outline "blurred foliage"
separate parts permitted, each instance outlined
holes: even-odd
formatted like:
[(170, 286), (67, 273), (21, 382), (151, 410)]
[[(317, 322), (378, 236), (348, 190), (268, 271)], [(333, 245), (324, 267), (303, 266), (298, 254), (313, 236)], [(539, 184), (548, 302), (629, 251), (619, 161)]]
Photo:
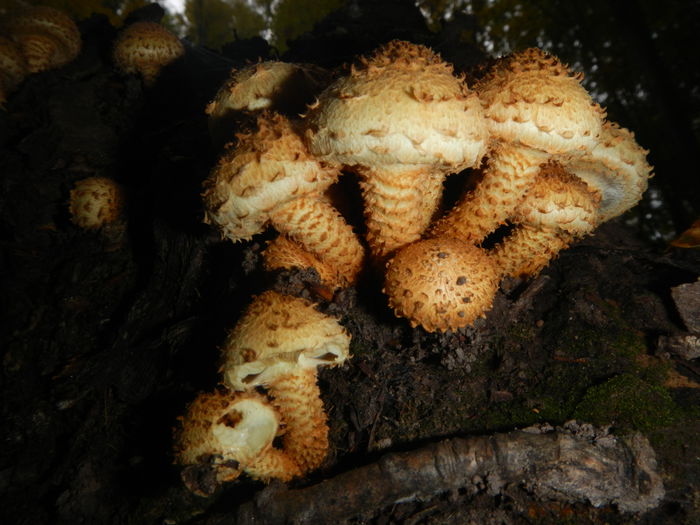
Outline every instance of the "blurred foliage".
[(20, 8), (25, 5), (46, 5), (60, 9), (68, 14), (77, 20), (82, 20), (87, 18), (94, 14), (99, 14), (107, 16), (112, 24), (116, 27), (120, 26), (129, 13), (152, 2), (148, 0), (0, 0), (0, 12), (5, 12), (14, 10)]
[(186, 0), (184, 14), (187, 35), (195, 44), (202, 45), (214, 49), (220, 49), (222, 45), (240, 38), (249, 38), (261, 34), (267, 24), (262, 14), (243, 0)]
[(276, 4), (270, 28), (274, 37), (273, 41), (280, 51), (284, 51), (288, 42), (313, 28), (314, 24), (345, 2), (341, 0), (282, 0)]

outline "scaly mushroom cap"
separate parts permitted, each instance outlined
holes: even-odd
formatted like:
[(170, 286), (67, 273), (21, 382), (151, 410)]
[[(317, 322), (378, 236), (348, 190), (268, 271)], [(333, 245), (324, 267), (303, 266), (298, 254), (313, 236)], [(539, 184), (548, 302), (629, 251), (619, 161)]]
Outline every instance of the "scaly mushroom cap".
[(539, 167), (555, 155), (581, 155), (595, 146), (601, 132), (604, 113), (580, 84), (582, 74), (574, 74), (554, 57), (536, 48), (532, 48), (500, 59), (489, 72), (475, 87), (484, 108), (485, 119), (491, 138), (488, 162), (481, 183), (461, 200), (449, 214), (434, 225), (430, 234), (437, 236), (452, 236), (471, 243), (479, 243), (511, 215), (539, 171)]
[(222, 367), (224, 383), (235, 390), (252, 389), (259, 385), (266, 387), (286, 426), (282, 442), (284, 450), (304, 473), (319, 467), (329, 449), (327, 420), (316, 379), (318, 366), (336, 366), (349, 357), (349, 336), (336, 320), (317, 311), (309, 301), (269, 291), (258, 296), (227, 338), (223, 350), (224, 361)]
[(19, 11), (10, 16), (6, 28), (10, 36), (20, 47), (26, 59), (28, 71), (34, 73), (63, 66), (77, 57), (81, 48), (81, 35), (74, 21), (61, 10), (46, 6), (33, 6)]
[(176, 36), (160, 24), (153, 22), (142, 21), (131, 24), (122, 31), (115, 42), (113, 52), (113, 59), (120, 70), (128, 74), (139, 73), (142, 77), (145, 85), (150, 86), (154, 84), (162, 68), (184, 55), (184, 47)]
[(306, 195), (321, 193), (337, 180), (338, 171), (323, 166), (308, 153), (305, 146), (287, 119), (277, 114), (265, 114), (258, 118), (257, 130), (248, 134), (239, 134), (236, 147), (228, 150), (222, 157), (204, 184), (205, 222), (216, 225), (224, 236), (234, 241), (247, 240), (264, 230), (270, 222), (270, 211), (280, 205)]
[(340, 79), (324, 90), (305, 117), (306, 137), (310, 151), (322, 161), (353, 167), (361, 176), (368, 232), (367, 239), (374, 254), (379, 258), (420, 237), (438, 206), (444, 176), (478, 164), (485, 152), (487, 135), (481, 107), (476, 95), (468, 89), (464, 79), (455, 77), (453, 68), (427, 47), (402, 41), (391, 41), (369, 58), (362, 58), (358, 67), (353, 67), (347, 77)]
[(359, 67), (353, 67), (349, 76), (340, 79), (324, 90), (307, 115), (309, 149), (318, 158), (351, 166), (429, 165), (453, 172), (478, 164), (485, 151), (486, 132), (478, 99), (467, 87), (463, 79), (454, 76), (452, 66), (444, 62), (430, 48), (402, 41), (393, 41), (380, 48), (371, 58), (362, 58)]
[[(242, 471), (257, 479), (268, 480), (275, 478), (286, 481), (300, 474), (299, 468), (280, 451), (271, 447), (278, 432), (280, 421), (276, 410), (263, 395), (256, 393), (241, 393), (220, 389), (210, 393), (201, 393), (188, 406), (175, 433), (175, 461), (180, 465), (206, 467), (212, 470), (218, 483), (235, 480)], [(197, 486), (189, 486), (192, 490), (197, 491)]]
[(454, 330), (470, 325), (490, 308), (498, 287), (499, 275), (492, 261), (482, 249), (452, 238), (440, 237), (418, 241), (400, 249), (387, 265), (384, 292), (389, 296), (389, 304), (397, 316), (407, 318), (413, 327), (420, 325), (428, 332)]
[(98, 229), (118, 219), (123, 209), (124, 198), (121, 186), (108, 177), (102, 177), (94, 176), (77, 181), (70, 193), (69, 209), (73, 223), (85, 229)]
[(270, 385), (277, 377), (298, 369), (315, 369), (319, 366), (336, 366), (343, 363), (349, 356), (350, 337), (336, 319), (325, 315), (315, 309), (312, 303), (304, 299), (268, 291), (257, 296), (225, 341), (223, 348), (223, 364), (224, 384), (236, 390), (246, 390), (258, 385)]
[(305, 104), (311, 101), (325, 83), (328, 76), (326, 71), (312, 65), (288, 63), (277, 61), (265, 61), (237, 70), (232, 70), (229, 78), (218, 91), (213, 101), (208, 104), (205, 112), (212, 118), (222, 118), (229, 112), (252, 112), (266, 109), (287, 114), (303, 111)]
[(475, 88), (483, 105), (486, 122), (491, 137), (552, 154), (566, 153), (577, 150), (583, 152), (594, 147), (601, 129), (604, 112), (599, 105), (595, 104), (588, 93), (581, 85), (582, 73), (573, 74), (569, 68), (555, 57), (537, 48), (530, 48), (520, 52), (511, 54), (499, 60), (486, 76), (478, 82)]
[(593, 150), (585, 154), (562, 161), (568, 170), (585, 181), (592, 189), (600, 193), (602, 198), (598, 214), (601, 223), (620, 215), (637, 204), (648, 185), (648, 180), (652, 175), (652, 168), (646, 160), (647, 152), (636, 141), (633, 133), (613, 122), (605, 122), (599, 143)]
[(0, 36), (0, 108), (4, 107), (8, 94), (14, 90), (23, 80), (28, 72), (26, 61), (24, 56), (16, 43), (12, 40), (4, 36)]
[(493, 250), (493, 260), (504, 276), (532, 276), (537, 274), (562, 250), (567, 248), (571, 242), (592, 232), (599, 223), (598, 210), (600, 203), (600, 194), (591, 190), (587, 184), (555, 162), (544, 165), (524, 199), (518, 206), (511, 220), (517, 225), (511, 234)]

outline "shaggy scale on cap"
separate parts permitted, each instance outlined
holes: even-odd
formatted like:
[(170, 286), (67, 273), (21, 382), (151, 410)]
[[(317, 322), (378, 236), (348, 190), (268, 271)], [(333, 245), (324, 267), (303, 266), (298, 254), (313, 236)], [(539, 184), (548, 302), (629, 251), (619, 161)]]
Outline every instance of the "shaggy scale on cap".
[(364, 197), (368, 242), (374, 255), (381, 257), (418, 238), (427, 226), (439, 203), (444, 176), (479, 164), (485, 152), (487, 134), (482, 111), (477, 96), (468, 89), (463, 78), (454, 77), (452, 66), (444, 62), (430, 48), (402, 41), (392, 41), (376, 51), (373, 56), (361, 59), (357, 67), (353, 66), (349, 75), (331, 84), (311, 107), (305, 119), (306, 136), (310, 151), (320, 160), (350, 167), (359, 173)]
[(252, 133), (239, 135), (237, 146), (224, 154), (204, 184), (205, 222), (215, 225), (225, 237), (235, 241), (249, 239), (270, 225), (293, 240), (337, 272), (335, 280), (341, 286), (352, 283), (362, 264), (364, 251), (352, 229), (322, 194), (338, 178), (338, 169), (325, 167), (308, 153), (301, 139), (294, 131), (290, 122), (280, 115), (265, 114), (258, 118), (258, 130)]
[(283, 438), (283, 448), (304, 473), (317, 468), (326, 455), (328, 447), (328, 433), (327, 420), (316, 379), (318, 366), (336, 366), (343, 363), (349, 356), (350, 336), (336, 320), (317, 311), (310, 301), (268, 291), (257, 296), (227, 338), (222, 349), (223, 363), (221, 368), (226, 386), (236, 390), (251, 390), (259, 386), (267, 388), (286, 428)]
[(140, 74), (146, 86), (152, 86), (163, 68), (180, 57), (184, 54), (184, 47), (178, 38), (166, 28), (155, 22), (140, 21), (132, 24), (122, 30), (115, 42), (113, 52), (113, 59), (120, 70), (127, 74)]
[(436, 236), (447, 234), (459, 237), (468, 242), (480, 242), (509, 217), (539, 171), (539, 167), (555, 155), (574, 154), (581, 155), (597, 146), (605, 114), (581, 85), (582, 75), (573, 73), (556, 58), (536, 48), (531, 48), (500, 59), (486, 76), (478, 82), (475, 88), (481, 99), (492, 143), (483, 179), (475, 190), (464, 197), (452, 211), (433, 228), (432, 234)]
[(456, 239), (442, 237), (418, 241), (402, 248), (387, 264), (384, 292), (389, 296), (389, 304), (397, 316), (407, 318), (413, 327), (420, 325), (428, 332), (454, 330), (470, 325), (490, 308), (498, 287), (499, 275), (494, 263), (483, 250)]

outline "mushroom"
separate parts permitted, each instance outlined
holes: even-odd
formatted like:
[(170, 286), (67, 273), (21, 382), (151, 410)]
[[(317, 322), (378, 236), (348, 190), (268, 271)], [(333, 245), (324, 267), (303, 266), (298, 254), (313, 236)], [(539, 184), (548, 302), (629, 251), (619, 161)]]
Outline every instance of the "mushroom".
[(599, 222), (600, 193), (591, 190), (586, 183), (556, 163), (549, 163), (543, 167), (525, 197), (517, 207), (511, 219), (517, 225), (508, 237), (492, 251), (492, 257), (502, 276), (535, 276), (562, 250), (567, 248), (571, 242), (592, 232)]
[(350, 167), (360, 175), (366, 215), (367, 237), (372, 253), (380, 259), (402, 246), (418, 239), (427, 226), (438, 206), (445, 176), (479, 164), (485, 152), (487, 133), (482, 111), (476, 94), (469, 90), (463, 78), (453, 75), (453, 68), (427, 47), (395, 40), (378, 49), (372, 57), (361, 59), (358, 67), (352, 67), (349, 75), (331, 84), (310, 108), (303, 121), (310, 152), (323, 162)]
[(10, 16), (5, 27), (9, 36), (18, 44), (26, 60), (28, 72), (34, 73), (60, 67), (75, 59), (81, 50), (81, 35), (74, 21), (61, 10), (46, 6), (32, 6), (18, 11)]
[(218, 227), (223, 236), (234, 241), (245, 240), (262, 231), (270, 224), (279, 232), (288, 236), (321, 261), (335, 270), (335, 281), (341, 286), (352, 283), (361, 267), (364, 254), (358, 239), (344, 219), (322, 194), (338, 177), (338, 170), (323, 165), (310, 155), (290, 121), (280, 115), (265, 113), (258, 118), (258, 129), (253, 133), (239, 134), (237, 146), (224, 154), (204, 184), (205, 221)]
[(300, 470), (285, 452), (272, 446), (279, 429), (279, 416), (266, 397), (255, 392), (241, 393), (221, 388), (210, 393), (200, 393), (188, 406), (184, 415), (179, 418), (179, 425), (175, 432), (175, 462), (186, 467), (182, 477), (189, 489), (201, 495), (210, 493), (194, 481), (199, 477), (187, 475), (194, 469), (204, 469), (213, 476), (216, 485), (236, 479), (243, 472), (255, 479), (266, 481), (277, 479), (286, 481), (300, 475)]
[(269, 110), (291, 117), (303, 112), (306, 104), (312, 101), (315, 97), (328, 82), (330, 73), (314, 65), (288, 63), (279, 61), (265, 61), (249, 65), (239, 70), (232, 70), (229, 78), (218, 91), (213, 101), (208, 104), (206, 112), (209, 117), (209, 127), (210, 133), (216, 142), (228, 141), (236, 120), (247, 113)]
[(305, 250), (302, 246), (285, 235), (281, 235), (269, 242), (263, 253), (264, 268), (267, 270), (288, 269), (300, 269), (313, 268), (317, 273), (322, 284), (334, 287), (338, 285), (337, 273), (335, 269), (322, 261), (313, 254)]
[(115, 41), (113, 52), (113, 59), (120, 70), (128, 74), (133, 74), (137, 73), (141, 75), (146, 86), (153, 86), (163, 68), (177, 59), (184, 54), (184, 47), (178, 38), (166, 28), (156, 22), (140, 21), (130, 25), (123, 30)]
[(94, 176), (77, 181), (70, 193), (69, 211), (71, 216), (71, 221), (79, 227), (90, 230), (98, 229), (117, 220), (120, 216), (123, 208), (124, 198), (123, 191), (120, 185), (108, 177)]
[(601, 132), (604, 112), (591, 98), (581, 84), (582, 74), (574, 74), (556, 58), (535, 47), (501, 58), (485, 77), (478, 82), (475, 88), (482, 102), (491, 139), (487, 165), (482, 179), (473, 191), (469, 193), (442, 219), (432, 228), (431, 235), (438, 236), (447, 233), (472, 243), (479, 243), (509, 217), (539, 171), (539, 167), (553, 157), (564, 155), (581, 155), (595, 148)]
[(318, 467), (326, 455), (328, 447), (328, 429), (317, 380), (317, 367), (322, 366), (336, 366), (342, 364), (349, 356), (350, 337), (337, 320), (316, 310), (311, 302), (300, 298), (283, 295), (269, 290), (257, 296), (224, 342), (222, 371), (224, 384), (234, 390), (249, 391), (261, 386), (267, 388), (286, 428), (282, 441), (282, 448), (300, 468), (303, 473)]
[(636, 141), (633, 133), (613, 122), (605, 121), (598, 144), (590, 151), (581, 156), (570, 157), (561, 160), (567, 170), (586, 182), (591, 189), (601, 194), (601, 201), (598, 214), (601, 223), (618, 216), (636, 205), (648, 186), (648, 180), (652, 175), (652, 169), (646, 158), (648, 151), (642, 148)]
[(25, 58), (18, 46), (13, 40), (4, 36), (0, 36), (0, 108), (4, 108), (7, 97), (23, 80), (27, 74), (27, 66)]
[(419, 324), (428, 332), (454, 330), (470, 325), (490, 308), (498, 287), (499, 273), (493, 259), (487, 256), (485, 250), (456, 239), (444, 236), (417, 241), (400, 249), (386, 265), (384, 293), (389, 296), (389, 304), (397, 316), (407, 318), (413, 328)]

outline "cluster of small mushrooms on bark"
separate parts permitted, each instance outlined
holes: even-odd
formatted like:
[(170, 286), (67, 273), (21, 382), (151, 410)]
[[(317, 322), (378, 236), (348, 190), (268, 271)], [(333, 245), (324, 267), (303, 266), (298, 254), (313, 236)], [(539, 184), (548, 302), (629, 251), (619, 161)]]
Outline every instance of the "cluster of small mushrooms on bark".
[[(76, 59), (81, 51), (82, 41), (80, 31), (74, 20), (61, 10), (53, 7), (38, 5), (10, 9), (0, 22), (0, 109), (4, 109), (9, 95), (16, 90), (28, 75), (62, 67)], [(173, 62), (184, 54), (184, 47), (178, 38), (162, 25), (151, 22), (135, 22), (122, 29), (113, 45), (112, 58), (118, 70), (125, 74), (140, 74), (146, 87), (154, 85), (162, 68)], [(83, 229), (98, 230), (115, 223), (121, 218), (125, 201), (123, 188), (111, 178), (106, 176), (91, 176), (76, 182), (70, 194), (69, 209), (72, 222)]]
[[(235, 136), (204, 183), (205, 220), (232, 242), (247, 240), (271, 226), (280, 234), (263, 251), (265, 268), (314, 268), (325, 286), (335, 290), (355, 284), (363, 268), (382, 268), (388, 304), (398, 316), (430, 332), (454, 330), (469, 326), (488, 311), (504, 276), (536, 276), (560, 250), (593, 231), (599, 224), (625, 212), (639, 201), (652, 171), (632, 133), (608, 120), (581, 84), (582, 76), (540, 49), (533, 48), (502, 57), (472, 87), (430, 48), (403, 41), (391, 41), (334, 79), (310, 65), (263, 62), (234, 72), (207, 108), (212, 133), (220, 135), (230, 128), (230, 119), (256, 117), (252, 130)], [(204, 471), (217, 483), (235, 478), (243, 472), (254, 478), (289, 480), (319, 467), (328, 446), (326, 419), (314, 376), (319, 365), (338, 365), (348, 358), (349, 336), (336, 320), (318, 312), (309, 301), (268, 291), (256, 297), (223, 344), (222, 384), (216, 392), (202, 394), (189, 406), (176, 433), (176, 461), (185, 466), (183, 478), (192, 491), (206, 492), (193, 480)], [(364, 205), (364, 225), (352, 227), (338, 210), (332, 188), (343, 171), (357, 176)], [(441, 210), (444, 177), (470, 168), (480, 174), (480, 181), (448, 211)], [(483, 248), (484, 239), (507, 223), (512, 227), (494, 249)], [(298, 91), (305, 91), (308, 104), (304, 109)]]

